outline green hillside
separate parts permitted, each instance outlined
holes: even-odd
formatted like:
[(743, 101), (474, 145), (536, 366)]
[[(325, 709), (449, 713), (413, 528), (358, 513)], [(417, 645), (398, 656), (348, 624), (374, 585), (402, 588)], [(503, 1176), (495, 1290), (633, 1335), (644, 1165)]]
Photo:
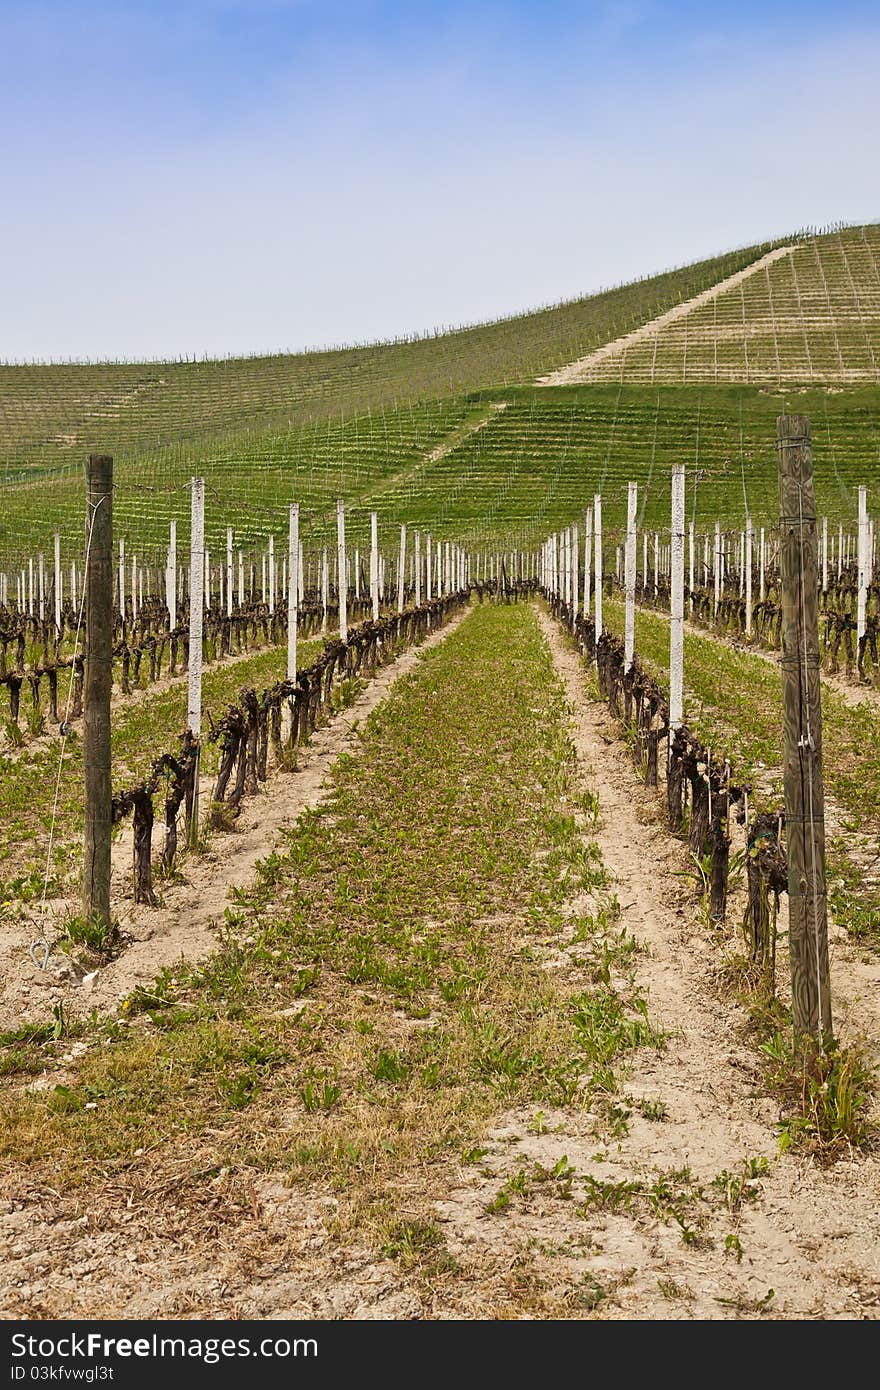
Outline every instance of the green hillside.
[[(116, 457), (116, 529), (143, 557), (161, 557), (171, 516), (186, 544), (189, 477), (196, 471), (208, 478), (207, 543), (219, 547), (230, 524), (241, 547), (284, 533), (288, 503), (300, 501), (306, 545), (328, 536), (338, 496), (348, 503), (352, 543), (365, 539), (371, 509), (389, 529), (402, 521), (473, 544), (531, 543), (580, 516), (596, 491), (602, 491), (608, 528), (622, 525), (627, 480), (641, 483), (642, 521), (659, 529), (668, 526), (669, 469), (682, 460), (690, 469), (688, 512), (701, 525), (741, 525), (747, 503), (757, 524), (771, 524), (777, 511), (775, 417), (782, 409), (804, 411), (813, 423), (818, 508), (835, 521), (854, 522), (859, 483), (868, 482), (876, 508), (880, 467), (880, 385), (871, 374), (880, 300), (880, 229), (874, 226), (754, 247), (552, 309), (416, 341), (308, 354), (199, 363), (0, 367), (0, 433), (5, 459), (0, 568), (11, 567), (61, 533), (66, 554), (82, 546), (83, 458), (97, 448)], [(626, 349), (609, 348), (593, 381), (548, 387), (537, 381), (744, 270), (776, 249), (783, 252), (757, 272)], [(766, 310), (772, 301), (775, 345), (768, 358)], [(800, 299), (799, 319), (781, 291), (789, 282)], [(789, 363), (793, 380), (774, 380), (770, 365)], [(736, 298), (740, 326), (724, 318)], [(804, 361), (812, 365), (813, 380), (800, 379)], [(641, 375), (649, 358), (654, 382)], [(680, 338), (687, 331), (686, 371)]]
[(775, 386), (880, 384), (880, 224), (792, 242), (736, 284), (653, 331), (624, 338), (609, 352), (580, 364), (571, 377), (580, 381), (620, 381), (630, 383), (755, 383)]

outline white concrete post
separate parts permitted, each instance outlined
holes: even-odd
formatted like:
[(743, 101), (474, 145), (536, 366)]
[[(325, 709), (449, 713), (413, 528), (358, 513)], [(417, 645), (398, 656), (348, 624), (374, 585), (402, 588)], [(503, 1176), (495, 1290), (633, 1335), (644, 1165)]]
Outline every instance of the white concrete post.
[[(191, 489), (190, 601), (189, 608), (188, 700), (187, 713), (188, 727), (197, 738), (201, 733), (202, 697), (202, 676), (204, 550), (204, 508), (205, 484), (203, 478), (192, 478)], [(197, 837), (199, 794), (199, 761), (197, 757), (194, 783), (193, 806), (190, 843), (194, 843)]]
[(322, 633), (326, 633), (328, 629), (329, 580), (329, 571), (327, 547), (323, 546), (322, 552), (321, 587), (322, 613)]
[(753, 577), (753, 526), (750, 518), (746, 522), (745, 545), (745, 627), (746, 637), (750, 639), (752, 635)]
[(637, 544), (636, 522), (638, 495), (637, 482), (629, 481), (628, 486), (627, 511), (627, 525), (624, 560), (625, 614), (625, 649), (624, 672), (628, 674), (632, 665), (634, 650), (635, 603)]
[(858, 577), (857, 600), (857, 644), (861, 643), (866, 631), (866, 607), (870, 553), (869, 527), (867, 508), (867, 486), (861, 485), (858, 490), (858, 542), (857, 555)]
[(684, 629), (684, 559), (685, 469), (683, 463), (673, 466), (672, 482), (671, 574), (670, 661), (670, 681), (669, 722), (671, 732), (680, 727), (683, 717), (683, 651)]
[(54, 618), (56, 633), (60, 635), (61, 625), (62, 593), (62, 575), (60, 553), (60, 534), (54, 534), (54, 583), (53, 587), (54, 605)]
[(595, 580), (595, 630), (597, 645), (603, 630), (603, 571), (602, 548), (602, 503), (601, 494), (595, 494), (593, 506)]
[(406, 537), (406, 525), (402, 524), (400, 530), (400, 543), (398, 569), (398, 588), (397, 607), (398, 615), (402, 613), (404, 608), (405, 588)]
[(347, 568), (346, 557), (344, 500), (340, 499), (337, 502), (337, 579), (339, 614), (339, 627), (341, 640), (346, 644), (348, 639), (347, 610)]
[(379, 614), (379, 567), (378, 544), (377, 514), (374, 510), (371, 514), (370, 585), (372, 607), (372, 618), (374, 622), (378, 620)]

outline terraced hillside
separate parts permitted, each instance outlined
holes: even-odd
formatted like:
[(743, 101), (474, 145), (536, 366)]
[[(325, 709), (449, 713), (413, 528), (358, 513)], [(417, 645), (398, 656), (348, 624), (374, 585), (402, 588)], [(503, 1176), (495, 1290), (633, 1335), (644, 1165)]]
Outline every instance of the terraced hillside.
[[(305, 355), (211, 363), (0, 368), (0, 437), (6, 456), (0, 531), (0, 571), (11, 570), (61, 534), (64, 555), (82, 553), (83, 457), (93, 447), (115, 453), (117, 532), (142, 559), (161, 562), (172, 516), (186, 545), (189, 478), (198, 471), (208, 480), (207, 535), (211, 549), (224, 545), (226, 526), (234, 525), (236, 546), (259, 546), (285, 530), (287, 504), (299, 500), (305, 546), (325, 543), (333, 534), (336, 498), (346, 498), (352, 545), (364, 543), (370, 510), (377, 509), (385, 536), (401, 521), (474, 545), (528, 545), (580, 516), (595, 491), (603, 492), (606, 526), (622, 526), (626, 481), (640, 483), (641, 524), (666, 529), (669, 468), (682, 460), (690, 467), (688, 513), (699, 525), (741, 525), (746, 505), (757, 524), (772, 524), (776, 511), (775, 417), (784, 408), (804, 411), (813, 423), (818, 505), (824, 515), (849, 527), (855, 522), (858, 486), (880, 472), (880, 386), (871, 363), (880, 359), (880, 226), (870, 226), (753, 248), (540, 313), (420, 341)], [(561, 384), (582, 371), (586, 359), (594, 379)]]
[(288, 428), (292, 424), (365, 415), (405, 404), (466, 394), (500, 383), (524, 381), (561, 365), (690, 297), (753, 261), (767, 247), (750, 247), (584, 298), (488, 324), (396, 342), (286, 355), (165, 363), (42, 364), (0, 366), (0, 448), (8, 481), (65, 466), (74, 451), (81, 454), (97, 447), (124, 457), (186, 442), (200, 446), (209, 438), (228, 438), (242, 432)]
[(880, 382), (880, 225), (874, 224), (786, 244), (757, 259), (753, 265), (697, 295), (690, 307), (682, 305), (659, 316), (655, 323), (634, 330), (544, 379), (547, 384), (615, 380), (632, 383), (765, 383), (777, 386), (821, 383), (835, 385)]

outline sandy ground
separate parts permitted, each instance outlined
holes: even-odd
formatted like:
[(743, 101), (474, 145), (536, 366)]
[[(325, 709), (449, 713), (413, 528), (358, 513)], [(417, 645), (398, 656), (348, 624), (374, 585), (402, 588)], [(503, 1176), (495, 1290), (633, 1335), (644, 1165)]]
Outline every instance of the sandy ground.
[(537, 384), (553, 386), (570, 385), (590, 380), (594, 368), (605, 360), (625, 351), (637, 342), (652, 337), (670, 324), (680, 319), (761, 271), (776, 261), (793, 253), (797, 248), (792, 244), (771, 251), (748, 266), (688, 300), (677, 305), (627, 334), (605, 344), (583, 358), (538, 379)]
[[(183, 882), (156, 883), (162, 901), (158, 909), (134, 904), (132, 897), (132, 830), (129, 822), (114, 844), (112, 853), (113, 893), (111, 908), (119, 922), (125, 947), (120, 955), (83, 983), (83, 974), (62, 953), (54, 951), (45, 970), (36, 969), (27, 948), (42, 927), (50, 943), (58, 937), (64, 916), (78, 909), (74, 900), (54, 900), (46, 923), (20, 918), (0, 923), (0, 1028), (11, 1028), (31, 1017), (45, 1018), (51, 1006), (60, 1002), (71, 1014), (114, 1008), (136, 985), (151, 982), (159, 970), (183, 958), (196, 961), (213, 949), (231, 889), (250, 882), (256, 862), (271, 851), (281, 830), (292, 825), (304, 809), (315, 806), (322, 799), (326, 775), (335, 757), (356, 747), (356, 729), (385, 696), (396, 679), (412, 669), (424, 649), (443, 639), (463, 618), (458, 613), (446, 626), (381, 670), (348, 708), (315, 732), (308, 747), (300, 749), (296, 772), (274, 771), (256, 797), (245, 799), (241, 816), (231, 832), (212, 832), (206, 853), (182, 860)], [(210, 801), (214, 778), (202, 777), (200, 791), (203, 807)], [(161, 830), (157, 827), (153, 846), (161, 849)]]
[[(572, 729), (583, 787), (599, 793), (600, 819), (594, 834), (616, 886), (624, 925), (642, 943), (637, 972), (653, 1022), (669, 1032), (666, 1051), (636, 1051), (625, 1079), (629, 1130), (610, 1143), (588, 1112), (513, 1112), (498, 1118), (476, 1166), (437, 1165), (435, 1214), (456, 1267), (430, 1280), (329, 1233), (337, 1200), (326, 1193), (285, 1188), (275, 1176), (211, 1174), (196, 1145), (186, 1160), (157, 1157), (150, 1177), (121, 1174), (74, 1199), (12, 1183), (0, 1205), (0, 1308), (5, 1316), (339, 1318), (586, 1316), (624, 1320), (759, 1318), (812, 1319), (877, 1318), (880, 1313), (880, 1163), (876, 1154), (847, 1156), (829, 1168), (778, 1151), (775, 1106), (760, 1093), (758, 1058), (741, 1037), (739, 1007), (716, 988), (719, 961), (735, 927), (721, 934), (703, 924), (695, 910), (684, 848), (664, 830), (656, 794), (644, 790), (605, 707), (588, 700), (580, 659), (548, 617), (541, 619), (573, 709)], [(646, 1181), (682, 1168), (707, 1185), (723, 1170), (738, 1172), (744, 1159), (762, 1156), (770, 1165), (739, 1212), (720, 1207), (691, 1239), (641, 1205), (579, 1211), (586, 1174), (604, 1181)], [(507, 1177), (564, 1159), (575, 1169), (569, 1194), (546, 1180), (492, 1215), (485, 1208)], [(544, 968), (578, 973), (576, 950), (548, 949)], [(837, 1013), (846, 1012), (848, 978), (843, 970), (836, 982)], [(665, 1118), (647, 1119), (638, 1110), (639, 1101), (665, 1107)], [(736, 1235), (742, 1253), (724, 1250), (727, 1235)], [(404, 1213), (409, 1196), (403, 1184), (399, 1200)]]

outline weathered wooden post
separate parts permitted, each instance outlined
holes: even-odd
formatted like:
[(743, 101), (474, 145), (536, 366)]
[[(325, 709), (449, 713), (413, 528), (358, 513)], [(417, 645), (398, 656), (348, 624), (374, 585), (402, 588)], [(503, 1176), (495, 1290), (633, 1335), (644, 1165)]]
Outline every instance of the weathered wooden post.
[(87, 922), (105, 933), (111, 932), (110, 885), (112, 811), (110, 700), (112, 681), (113, 610), (114, 583), (112, 501), (113, 460), (110, 456), (94, 455), (89, 457), (86, 544), (85, 601), (85, 653), (83, 707), (83, 752), (85, 795), (85, 817), (83, 851), (82, 912)]
[(784, 778), (789, 900), (789, 945), (794, 1033), (796, 1038), (817, 1037), (820, 1048), (832, 1035), (826, 904), (824, 811), (818, 629), (818, 546), (809, 422), (804, 416), (780, 416), (777, 422), (780, 494), (780, 565), (783, 615), (782, 674), (784, 713)]

